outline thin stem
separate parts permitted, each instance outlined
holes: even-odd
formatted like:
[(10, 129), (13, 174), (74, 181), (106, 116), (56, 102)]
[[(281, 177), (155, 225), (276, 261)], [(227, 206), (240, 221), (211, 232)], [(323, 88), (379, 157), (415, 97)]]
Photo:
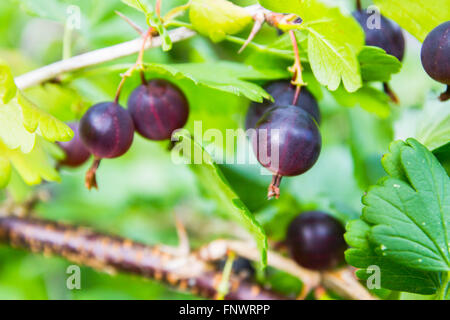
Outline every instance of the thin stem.
[(356, 0), (356, 7), (358, 11), (362, 11), (362, 7), (361, 0)]
[(176, 7), (172, 9), (164, 16), (162, 20), (166, 23), (167, 22), (169, 22), (177, 17), (181, 15), (190, 7), (191, 3), (191, 1), (190, 0), (187, 4)]
[(263, 13), (261, 12), (256, 14), (253, 18), (254, 20), (255, 21), (251, 31), (247, 39), (241, 47), (238, 52), (239, 55), (248, 45), (254, 38), (261, 29), (265, 21), (265, 17)]
[(161, 8), (161, 6), (162, 0), (156, 0), (155, 8), (155, 12), (158, 17), (160, 18)]
[[(139, 52), (138, 57), (135, 64), (131, 67), (124, 73), (122, 74), (122, 78), (120, 82), (116, 91), (114, 102), (118, 104), (120, 97), (121, 92), (125, 82), (127, 78), (131, 76), (135, 70), (139, 68), (142, 73), (143, 67), (143, 58), (146, 46), (146, 43), (148, 39), (152, 40), (152, 33), (153, 29), (151, 26), (144, 35), (140, 51)], [(142, 78), (142, 74), (141, 72), (141, 76)]]
[(146, 79), (145, 74), (143, 70), (140, 70), (140, 75), (141, 81), (143, 85), (147, 85), (148, 83)]
[(65, 60), (69, 59), (71, 56), (72, 37), (73, 31), (72, 26), (68, 23), (66, 23), (64, 28), (63, 43), (63, 52), (62, 59)]
[(394, 104), (399, 104), (399, 100), (397, 96), (390, 86), (387, 82), (384, 82), (383, 85), (384, 92), (388, 95), (392, 102), (396, 103)]
[(125, 16), (125, 15), (118, 11), (115, 11), (115, 13), (125, 21), (135, 30), (142, 36), (144, 33), (144, 31), (135, 23), (129, 18)]
[(295, 38), (295, 34), (293, 30), (289, 30), (289, 33), (291, 40), (293, 48), (295, 59), (294, 66), (293, 64), (292, 70), (293, 74), (291, 83), (296, 86), (296, 91), (293, 100), (292, 105), (296, 105), (300, 92), (301, 88), (301, 85), (303, 85), (302, 74), (302, 70), (300, 57), (299, 50), (296, 37)]
[(235, 253), (231, 251), (228, 254), (227, 260), (225, 265), (221, 276), (221, 280), (218, 287), (217, 292), (216, 300), (224, 300), (225, 296), (229, 293), (230, 287), (230, 286), (229, 282), (232, 270), (232, 266), (235, 259)]

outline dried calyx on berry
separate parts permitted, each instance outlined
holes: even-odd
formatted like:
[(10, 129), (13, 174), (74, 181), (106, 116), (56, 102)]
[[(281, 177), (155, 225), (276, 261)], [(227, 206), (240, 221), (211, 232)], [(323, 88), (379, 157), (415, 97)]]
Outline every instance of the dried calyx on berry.
[(441, 101), (445, 101), (450, 99), (450, 20), (438, 26), (429, 33), (423, 43), (421, 51), (421, 59), (423, 67), (430, 77), (437, 81), (447, 85), (447, 89), (446, 92), (442, 93), (440, 97)]
[(345, 230), (340, 222), (331, 216), (325, 213), (317, 211), (303, 212), (293, 220), (289, 226), (287, 233), (286, 242), (290, 253), (293, 259), (300, 265), (307, 268), (317, 270), (324, 270), (334, 268), (344, 261), (344, 251), (348, 248), (344, 238)]
[(134, 134), (134, 124), (128, 111), (115, 102), (103, 102), (93, 106), (85, 113), (80, 122), (80, 136), (87, 148), (94, 156), (94, 162), (92, 166), (86, 174), (86, 186), (89, 190), (93, 187), (97, 188), (96, 175), (96, 171), (100, 163), (100, 160), (104, 158), (115, 158), (120, 156), (127, 152), (132, 143)]

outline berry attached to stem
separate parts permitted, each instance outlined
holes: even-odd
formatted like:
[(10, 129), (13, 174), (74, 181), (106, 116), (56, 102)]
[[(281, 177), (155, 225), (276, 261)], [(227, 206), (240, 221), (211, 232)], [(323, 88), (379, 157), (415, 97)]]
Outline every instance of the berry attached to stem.
[(293, 106), (282, 106), (269, 109), (258, 122), (256, 128), (256, 133), (251, 136), (254, 152), (259, 162), (265, 167), (274, 173), (273, 179), (268, 191), (268, 198), (279, 197), (279, 187), (282, 176), (294, 176), (302, 174), (311, 168), (317, 160), (320, 153), (321, 145), (321, 136), (317, 124), (308, 113), (300, 108)]
[(97, 187), (95, 176), (96, 171), (102, 158), (115, 158), (124, 154), (130, 147), (133, 141), (134, 129), (134, 125), (129, 112), (116, 103), (112, 102), (103, 102), (93, 106), (85, 113), (80, 122), (80, 136), (87, 148), (95, 157), (94, 163), (86, 175), (86, 184), (87, 188)]
[(189, 107), (188, 102), (183, 92), (173, 84), (165, 80), (159, 79), (154, 79), (145, 84), (141, 85), (134, 90), (129, 97), (128, 102), (128, 109), (132, 117), (137, 132), (144, 137), (151, 140), (163, 140), (170, 139), (173, 132), (177, 129), (181, 128), (186, 124), (189, 113)]
[(421, 58), (423, 67), (430, 77), (437, 81), (447, 85), (446, 91), (440, 97), (441, 102), (450, 99), (450, 90), (448, 86), (450, 85), (450, 20), (438, 26), (428, 34), (423, 43), (421, 51)]

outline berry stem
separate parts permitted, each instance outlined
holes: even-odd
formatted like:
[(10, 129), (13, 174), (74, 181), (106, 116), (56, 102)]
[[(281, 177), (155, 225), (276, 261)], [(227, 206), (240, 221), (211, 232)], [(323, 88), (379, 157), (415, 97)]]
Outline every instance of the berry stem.
[(362, 7), (361, 0), (356, 0), (356, 6), (357, 10), (361, 12), (362, 11)]
[(280, 192), (279, 187), (281, 182), (282, 176), (277, 174), (275, 175), (273, 175), (271, 184), (269, 185), (268, 192), (268, 198), (269, 200), (273, 198), (274, 196), (277, 200), (279, 198), (280, 194)]
[(140, 73), (141, 80), (142, 84), (147, 85), (148, 83), (145, 77), (145, 74), (143, 70), (141, 70)]
[(145, 50), (145, 46), (147, 41), (147, 39), (152, 39), (152, 32), (155, 30), (151, 27), (150, 27), (143, 36), (143, 39), (140, 51), (139, 52), (138, 57), (135, 64), (124, 73), (122, 74), (122, 78), (118, 86), (115, 96), (114, 103), (118, 104), (120, 96), (121, 91), (125, 82), (127, 78), (131, 76), (134, 71), (139, 68), (142, 72), (143, 68), (143, 58)]
[(129, 18), (120, 12), (119, 11), (115, 11), (115, 13), (125, 21), (136, 31), (142, 36), (144, 35), (144, 31), (135, 23)]
[(450, 98), (450, 85), (447, 85), (446, 91), (441, 94), (439, 98), (439, 100), (443, 102), (449, 100)]
[(90, 190), (91, 189), (94, 187), (94, 188), (98, 189), (98, 187), (96, 179), (96, 172), (99, 167), (101, 160), (102, 159), (95, 158), (92, 165), (86, 173), (85, 180), (85, 184), (86, 188)]
[(384, 92), (388, 95), (392, 102), (396, 103), (394, 104), (399, 104), (399, 100), (397, 96), (393, 90), (392, 89), (387, 82), (384, 82), (383, 85)]
[(301, 61), (300, 59), (299, 50), (297, 42), (294, 31), (293, 30), (289, 30), (289, 34), (291, 39), (292, 44), (295, 58), (295, 61), (293, 66), (291, 70), (293, 73), (293, 75), (291, 83), (296, 86), (296, 91), (293, 100), (292, 104), (295, 105), (297, 102), (300, 93), (301, 87), (304, 83), (303, 84), (302, 73)]
[(161, 4), (162, 0), (156, 0), (155, 8), (155, 12), (158, 17), (160, 18), (161, 6)]

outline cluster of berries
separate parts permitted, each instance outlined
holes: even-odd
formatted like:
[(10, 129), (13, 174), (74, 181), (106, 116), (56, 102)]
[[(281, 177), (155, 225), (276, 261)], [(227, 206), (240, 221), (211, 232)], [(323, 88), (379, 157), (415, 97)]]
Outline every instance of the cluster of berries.
[(169, 139), (175, 130), (183, 127), (187, 121), (189, 113), (189, 104), (183, 92), (173, 84), (165, 80), (156, 79), (149, 82), (145, 82), (134, 90), (128, 98), (128, 109), (124, 109), (116, 102), (104, 102), (96, 104), (89, 109), (78, 123), (71, 123), (70, 127), (74, 130), (75, 136), (71, 141), (59, 143), (67, 156), (60, 164), (75, 167), (81, 165), (92, 155), (94, 156), (94, 169), (89, 171), (86, 178), (86, 184), (88, 188), (97, 187), (95, 177), (95, 170), (98, 166), (101, 159), (106, 158), (116, 158), (126, 153), (132, 144), (135, 130), (146, 139), (158, 141)]

